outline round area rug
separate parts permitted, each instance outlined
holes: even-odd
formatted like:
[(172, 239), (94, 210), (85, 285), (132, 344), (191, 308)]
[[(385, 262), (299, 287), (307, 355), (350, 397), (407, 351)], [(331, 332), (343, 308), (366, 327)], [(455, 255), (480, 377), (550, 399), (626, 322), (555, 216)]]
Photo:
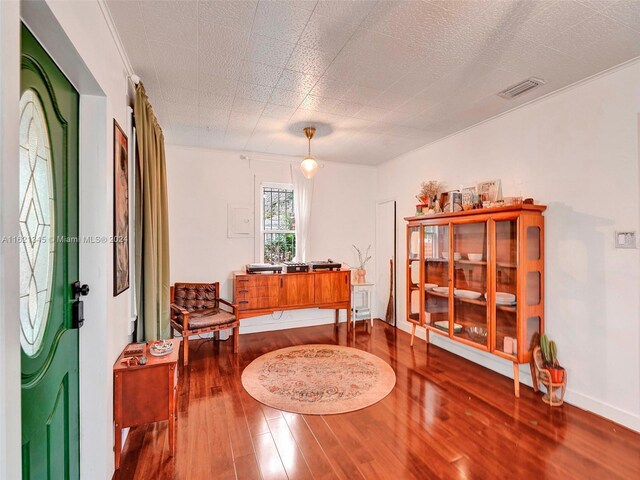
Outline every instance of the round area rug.
[(332, 345), (302, 345), (273, 351), (259, 357), (246, 367), (242, 374), (242, 384), (246, 391), (254, 398), (260, 402), (274, 408), (295, 413), (320, 415), (344, 413), (364, 408), (381, 400), (391, 392), (395, 385), (396, 377), (394, 371), (386, 362), (371, 354), (354, 348)]

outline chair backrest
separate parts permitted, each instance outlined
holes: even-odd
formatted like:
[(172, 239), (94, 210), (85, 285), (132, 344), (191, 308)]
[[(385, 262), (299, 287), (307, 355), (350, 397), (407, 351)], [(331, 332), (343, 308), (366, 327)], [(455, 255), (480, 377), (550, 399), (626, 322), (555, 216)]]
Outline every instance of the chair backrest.
[(541, 351), (540, 347), (535, 347), (532, 353), (535, 366), (538, 370), (542, 370), (546, 367), (544, 367), (544, 362)]
[(538, 380), (545, 382), (549, 382), (549, 371), (545, 368), (544, 361), (540, 347), (535, 347), (532, 353), (532, 357)]
[(219, 308), (218, 298), (219, 294), (219, 282), (213, 283), (176, 283), (173, 288), (172, 297), (171, 302), (183, 308), (190, 312), (195, 310), (213, 308)]

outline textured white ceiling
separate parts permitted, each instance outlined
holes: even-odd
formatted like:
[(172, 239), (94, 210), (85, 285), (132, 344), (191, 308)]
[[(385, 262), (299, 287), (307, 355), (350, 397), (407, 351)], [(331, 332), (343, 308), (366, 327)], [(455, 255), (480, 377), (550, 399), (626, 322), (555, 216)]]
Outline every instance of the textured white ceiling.
[[(303, 156), (307, 152), (302, 124), (327, 123), (333, 133), (313, 140), (312, 153), (321, 160), (376, 164), (460, 130), (640, 55), (640, 0), (437, 0), (425, 1), (309, 0), (287, 1), (108, 1), (108, 6), (134, 70), (142, 79), (169, 143)], [(542, 87), (511, 101), (497, 96), (497, 92), (532, 75), (548, 82)]]

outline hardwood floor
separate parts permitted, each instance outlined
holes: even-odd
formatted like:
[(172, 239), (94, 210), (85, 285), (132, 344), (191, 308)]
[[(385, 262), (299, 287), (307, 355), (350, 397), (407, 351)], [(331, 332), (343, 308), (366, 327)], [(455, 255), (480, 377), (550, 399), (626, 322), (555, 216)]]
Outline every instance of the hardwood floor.
[[(346, 342), (346, 324), (336, 328), (330, 325), (240, 336), (240, 354), (233, 357), (231, 341), (216, 343), (204, 340), (190, 342), (190, 365), (180, 371), (176, 456), (168, 457), (167, 422), (131, 429), (116, 479), (321, 479), (540, 478), (637, 478), (640, 471), (640, 435), (602, 418), (569, 405), (550, 409), (531, 388), (522, 386), (520, 400), (513, 397), (512, 380), (417, 339), (413, 349), (409, 347), (409, 335), (377, 320), (371, 332), (359, 321), (355, 341)], [(312, 343), (339, 343), (371, 352), (388, 362), (395, 369), (398, 383), (390, 395), (371, 407), (347, 414), (320, 416), (290, 414), (261, 405), (245, 392), (239, 378), (244, 367), (261, 354), (287, 346)]]

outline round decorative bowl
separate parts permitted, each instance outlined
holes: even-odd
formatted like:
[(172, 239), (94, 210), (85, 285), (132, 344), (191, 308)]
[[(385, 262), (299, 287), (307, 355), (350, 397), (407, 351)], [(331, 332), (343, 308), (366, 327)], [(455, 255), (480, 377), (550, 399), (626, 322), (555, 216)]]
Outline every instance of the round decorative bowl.
[(488, 335), (487, 328), (482, 326), (472, 326), (465, 329), (468, 335), (472, 341), (482, 344), (486, 344), (487, 336)]

